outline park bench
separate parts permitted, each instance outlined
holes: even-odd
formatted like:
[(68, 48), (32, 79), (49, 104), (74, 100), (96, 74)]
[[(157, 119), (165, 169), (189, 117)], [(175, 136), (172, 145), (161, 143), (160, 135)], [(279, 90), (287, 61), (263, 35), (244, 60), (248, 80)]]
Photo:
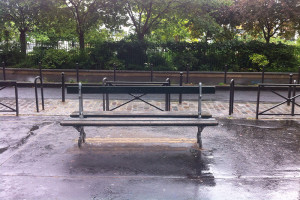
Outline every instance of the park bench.
[[(78, 86), (71, 86), (67, 88), (67, 94), (79, 94), (79, 111), (75, 112), (70, 115), (71, 119), (60, 121), (60, 126), (73, 126), (79, 133), (78, 146), (80, 147), (85, 142), (86, 134), (84, 130), (85, 126), (146, 126), (193, 126), (198, 127), (197, 137), (197, 141), (199, 148), (202, 148), (202, 144), (201, 133), (206, 126), (217, 126), (218, 124), (217, 120), (213, 118), (210, 114), (203, 114), (201, 104), (202, 94), (211, 94), (215, 93), (215, 87), (207, 86), (203, 87), (201, 83), (197, 86), (83, 86), (80, 82)], [(197, 113), (185, 113), (177, 111), (171, 112), (172, 111), (158, 112), (130, 112), (100, 111), (91, 111), (87, 112), (83, 110), (83, 94), (169, 94), (198, 94), (198, 109)]]

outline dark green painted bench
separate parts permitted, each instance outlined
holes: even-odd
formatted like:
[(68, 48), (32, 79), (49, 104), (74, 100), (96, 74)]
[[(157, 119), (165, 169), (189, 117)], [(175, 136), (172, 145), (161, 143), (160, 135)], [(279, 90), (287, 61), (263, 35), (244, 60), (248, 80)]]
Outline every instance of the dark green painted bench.
[[(203, 94), (215, 94), (215, 87), (208, 86), (202, 87), (201, 83), (197, 86), (122, 86), (83, 86), (80, 82), (78, 86), (72, 86), (67, 88), (67, 93), (72, 94), (79, 94), (79, 111), (75, 112), (70, 115), (73, 119), (65, 120), (60, 122), (60, 125), (65, 126), (74, 126), (79, 132), (78, 146), (80, 147), (85, 141), (86, 134), (84, 130), (84, 126), (194, 126), (198, 127), (197, 138), (197, 142), (200, 148), (202, 147), (201, 133), (206, 126), (217, 126), (218, 124), (217, 120), (213, 118), (210, 114), (202, 113), (201, 100)], [(168, 111), (162, 112), (135, 112), (129, 113), (110, 111), (92, 111), (87, 112), (83, 111), (83, 99), (82, 94), (128, 94), (133, 94), (198, 94), (198, 109), (197, 113), (175, 112)]]

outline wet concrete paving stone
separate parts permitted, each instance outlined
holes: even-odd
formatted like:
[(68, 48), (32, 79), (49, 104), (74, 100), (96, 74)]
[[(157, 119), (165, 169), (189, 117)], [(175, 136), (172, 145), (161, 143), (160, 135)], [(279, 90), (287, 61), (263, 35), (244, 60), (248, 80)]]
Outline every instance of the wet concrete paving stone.
[(195, 144), (196, 128), (176, 127), (108, 127), (104, 128), (90, 127), (86, 128), (87, 136), (87, 143), (83, 145), (82, 149), (78, 149), (76, 140), (79, 134), (73, 127), (61, 127), (58, 122), (67, 117), (2, 117), (0, 127), (2, 131), (0, 141), (12, 139), (12, 147), (28, 133), (32, 135), (17, 146), (11, 148), (0, 154), (0, 199), (207, 199), (212, 200), (217, 199), (284, 199), (299, 200), (300, 193), (300, 123), (295, 121), (220, 120), (219, 127), (206, 127), (203, 132), (203, 140), (204, 150), (199, 150)]

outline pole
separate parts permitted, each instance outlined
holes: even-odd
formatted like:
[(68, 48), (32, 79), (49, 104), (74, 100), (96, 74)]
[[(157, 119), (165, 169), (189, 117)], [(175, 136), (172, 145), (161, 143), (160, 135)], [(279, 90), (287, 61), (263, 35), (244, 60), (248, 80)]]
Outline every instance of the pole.
[(230, 85), (230, 93), (229, 108), (229, 115), (233, 114), (234, 100), (234, 85), (235, 87), (234, 79), (232, 79)]
[(264, 83), (264, 79), (265, 71), (265, 66), (263, 66), (262, 73), (262, 78), (261, 82)]
[(65, 79), (64, 72), (62, 72), (61, 76), (62, 74), (62, 102), (65, 102)]
[(114, 62), (113, 67), (113, 71), (114, 69), (113, 74), (113, 80), (116, 81), (116, 66)]
[(295, 101), (296, 91), (296, 87), (297, 82), (298, 81), (294, 80), (294, 84), (295, 86), (293, 86), (293, 95), (292, 99), (293, 97), (292, 102), (292, 107), (291, 111), (292, 111), (291, 115), (294, 116), (295, 116)]
[(299, 66), (298, 77), (298, 84), (300, 84), (300, 68)]
[(76, 78), (78, 84), (79, 82), (79, 64), (77, 61), (76, 66)]
[(228, 67), (229, 66), (225, 65), (224, 74), (224, 84), (228, 83), (227, 82), (227, 75)]
[[(290, 105), (291, 99), (290, 101), (291, 95), (291, 90), (292, 92), (291, 88), (292, 90), (291, 86), (289, 86), (288, 91), (288, 96), (287, 105), (290, 106)], [(289, 76), (289, 84), (292, 84), (293, 80), (292, 81), (293, 77), (293, 76), (292, 72)]]
[(39, 70), (40, 78), (43, 79), (42, 72), (42, 65), (40, 61), (39, 64)]
[(187, 72), (186, 81), (187, 85), (189, 82), (189, 64), (187, 64), (186, 67), (186, 74)]
[(6, 68), (4, 60), (2, 63), (3, 69), (3, 80), (6, 80), (6, 71), (5, 66)]
[[(183, 72), (180, 72), (180, 78), (179, 85), (182, 86), (183, 84)], [(179, 94), (179, 104), (182, 104), (182, 94)]]
[(153, 82), (153, 64), (150, 64), (151, 70), (151, 82)]
[(258, 119), (259, 111), (260, 96), (261, 85), (258, 85), (257, 101), (256, 114), (256, 119)]

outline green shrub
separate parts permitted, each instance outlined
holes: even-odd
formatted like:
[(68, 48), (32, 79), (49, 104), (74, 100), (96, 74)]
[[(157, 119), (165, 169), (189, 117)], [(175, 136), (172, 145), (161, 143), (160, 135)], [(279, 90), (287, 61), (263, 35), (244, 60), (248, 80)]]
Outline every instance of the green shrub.
[(49, 49), (45, 51), (45, 54), (43, 58), (42, 59), (42, 67), (48, 69), (53, 69), (70, 68), (68, 67), (71, 63), (72, 59), (71, 53), (61, 49)]
[(260, 67), (260, 71), (263, 66), (267, 66), (269, 63), (269, 62), (266, 56), (264, 55), (253, 53), (255, 54), (250, 55), (249, 57), (253, 64), (254, 64)]

